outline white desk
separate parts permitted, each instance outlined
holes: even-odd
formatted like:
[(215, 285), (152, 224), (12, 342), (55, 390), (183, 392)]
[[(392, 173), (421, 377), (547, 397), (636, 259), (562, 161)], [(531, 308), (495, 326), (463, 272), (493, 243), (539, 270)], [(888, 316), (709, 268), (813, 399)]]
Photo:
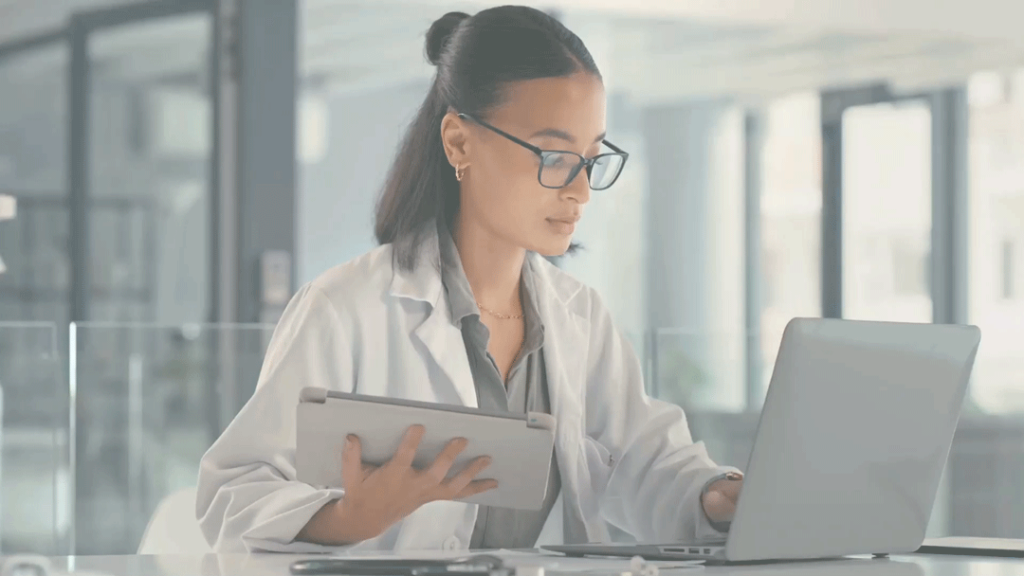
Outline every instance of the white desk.
[[(746, 575), (769, 576), (981, 576), (1018, 576), (1024, 574), (1024, 560), (943, 556), (902, 556), (887, 560), (854, 559), (833, 561), (749, 566), (712, 566), (698, 569), (666, 572), (670, 576), (694, 574), (741, 576)], [(291, 562), (309, 555), (279, 555), (209, 554), (196, 556), (83, 556), (52, 559), (57, 568), (65, 568), (72, 572), (79, 571), (101, 572), (115, 576), (288, 576)]]

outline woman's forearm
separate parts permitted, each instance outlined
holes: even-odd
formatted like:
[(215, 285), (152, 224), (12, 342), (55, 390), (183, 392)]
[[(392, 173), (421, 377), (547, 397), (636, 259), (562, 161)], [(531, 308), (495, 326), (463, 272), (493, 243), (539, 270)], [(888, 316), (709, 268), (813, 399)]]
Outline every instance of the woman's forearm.
[(361, 534), (359, 528), (362, 523), (348, 513), (342, 504), (342, 500), (333, 500), (318, 510), (300, 532), (296, 539), (300, 541), (329, 546), (342, 546), (354, 544), (367, 539), (367, 536)]

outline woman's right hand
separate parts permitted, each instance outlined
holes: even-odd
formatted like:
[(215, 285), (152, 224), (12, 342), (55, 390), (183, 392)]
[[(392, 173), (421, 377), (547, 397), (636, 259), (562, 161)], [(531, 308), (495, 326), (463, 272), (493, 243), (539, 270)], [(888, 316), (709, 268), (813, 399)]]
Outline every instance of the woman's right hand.
[(422, 470), (413, 469), (413, 461), (425, 431), (422, 426), (413, 426), (406, 433), (401, 444), (390, 461), (378, 468), (362, 464), (361, 443), (356, 436), (348, 436), (342, 459), (342, 477), (345, 489), (344, 497), (318, 512), (309, 522), (300, 538), (326, 544), (350, 544), (376, 537), (423, 505), (437, 500), (456, 500), (472, 496), (498, 487), (495, 480), (477, 480), (476, 476), (490, 464), (490, 457), (479, 457), (457, 475), (446, 479), (457, 457), (466, 449), (467, 442), (464, 438), (450, 441), (430, 466)]

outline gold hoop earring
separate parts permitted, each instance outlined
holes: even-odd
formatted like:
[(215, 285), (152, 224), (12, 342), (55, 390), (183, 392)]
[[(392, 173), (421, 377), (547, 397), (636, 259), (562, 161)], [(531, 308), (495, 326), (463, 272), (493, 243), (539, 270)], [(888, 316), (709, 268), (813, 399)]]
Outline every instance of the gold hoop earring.
[(461, 181), (463, 177), (463, 170), (461, 169), (461, 165), (457, 165), (455, 169), (455, 174), (456, 180), (461, 182)]

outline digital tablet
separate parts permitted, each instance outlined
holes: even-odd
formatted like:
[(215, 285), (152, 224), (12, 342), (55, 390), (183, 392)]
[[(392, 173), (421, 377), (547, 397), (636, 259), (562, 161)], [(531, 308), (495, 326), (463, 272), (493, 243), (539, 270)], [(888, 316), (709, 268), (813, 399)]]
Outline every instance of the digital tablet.
[(524, 510), (539, 510), (545, 498), (553, 452), (555, 420), (551, 415), (531, 412), (522, 414), (490, 412), (473, 408), (346, 393), (317, 388), (303, 388), (297, 408), (296, 470), (298, 480), (317, 487), (343, 488), (341, 461), (345, 439), (351, 433), (360, 439), (364, 464), (381, 465), (391, 459), (409, 428), (414, 425), (424, 425), (425, 432), (413, 464), (421, 469), (429, 466), (450, 440), (461, 437), (468, 441), (467, 447), (456, 461), (449, 476), (455, 475), (478, 457), (491, 456), (491, 464), (477, 478), (498, 480), (498, 488), (464, 499), (468, 503)]
[(922, 554), (938, 554), (972, 556), (982, 556), (1020, 558), (1024, 558), (1024, 540), (1003, 538), (953, 537), (926, 539), (917, 553)]

